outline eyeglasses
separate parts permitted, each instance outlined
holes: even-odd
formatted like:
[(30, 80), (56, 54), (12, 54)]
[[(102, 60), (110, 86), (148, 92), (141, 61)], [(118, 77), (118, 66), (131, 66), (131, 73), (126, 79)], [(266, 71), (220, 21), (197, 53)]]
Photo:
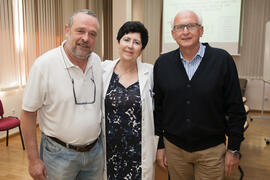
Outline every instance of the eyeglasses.
[(185, 28), (187, 28), (187, 30), (192, 31), (196, 30), (197, 28), (201, 26), (200, 24), (196, 23), (188, 23), (190, 24), (185, 24), (175, 25), (173, 28), (174, 31), (179, 32), (184, 32)]
[[(92, 76), (91, 80), (94, 86), (93, 99), (92, 101), (82, 102), (78, 102), (76, 96), (74, 85), (74, 80), (72, 77), (71, 79), (73, 87), (73, 92), (75, 103), (76, 105), (80, 105), (93, 104), (95, 103), (96, 95), (96, 86), (93, 75), (93, 69), (92, 71)], [(68, 72), (69, 74), (69, 71)]]
[(76, 96), (74, 84), (74, 80), (71, 76), (66, 64), (65, 59), (64, 61), (65, 57), (63, 54), (62, 49), (60, 50), (63, 58), (64, 63), (70, 78), (72, 83), (73, 89), (73, 94), (76, 106), (77, 105), (83, 105), (90, 104), (94, 104), (96, 99), (96, 85), (94, 80), (93, 69), (90, 71), (92, 71), (92, 75), (91, 80), (94, 86), (93, 96), (93, 100), (92, 101), (82, 102), (78, 102)]

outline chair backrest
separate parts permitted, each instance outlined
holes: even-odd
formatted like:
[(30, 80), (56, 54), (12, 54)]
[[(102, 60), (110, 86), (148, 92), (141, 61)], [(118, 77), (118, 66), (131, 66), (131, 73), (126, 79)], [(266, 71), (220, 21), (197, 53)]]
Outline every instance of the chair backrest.
[(0, 101), (0, 116), (3, 118), (4, 111), (3, 106), (1, 100)]

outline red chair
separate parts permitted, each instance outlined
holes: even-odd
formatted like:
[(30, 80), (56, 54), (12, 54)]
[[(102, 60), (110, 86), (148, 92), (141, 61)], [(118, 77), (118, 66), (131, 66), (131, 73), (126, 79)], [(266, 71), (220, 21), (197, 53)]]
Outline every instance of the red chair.
[(0, 118), (1, 116), (0, 121), (0, 131), (4, 131), (8, 132), (6, 134), (6, 146), (8, 146), (8, 142), (9, 130), (14, 128), (17, 127), (19, 128), (20, 135), (21, 139), (21, 143), (22, 143), (23, 150), (25, 150), (24, 142), (23, 139), (21, 130), (20, 125), (20, 121), (17, 117), (13, 117), (9, 116), (10, 117), (5, 117), (3, 116), (4, 112), (3, 106), (1, 100), (0, 101)]

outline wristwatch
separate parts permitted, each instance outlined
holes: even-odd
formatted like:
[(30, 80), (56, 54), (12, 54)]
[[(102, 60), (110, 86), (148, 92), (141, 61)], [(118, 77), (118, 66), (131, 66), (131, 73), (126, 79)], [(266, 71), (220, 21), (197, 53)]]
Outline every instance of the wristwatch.
[(240, 157), (241, 155), (241, 153), (237, 150), (232, 150), (228, 149), (227, 152), (229, 152), (231, 154), (235, 157)]

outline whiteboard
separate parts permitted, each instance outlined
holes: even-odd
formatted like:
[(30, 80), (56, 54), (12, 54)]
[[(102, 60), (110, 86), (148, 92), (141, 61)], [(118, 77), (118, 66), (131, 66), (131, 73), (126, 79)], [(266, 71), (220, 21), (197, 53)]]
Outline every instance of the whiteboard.
[(263, 76), (263, 80), (270, 83), (270, 22), (269, 20), (266, 24), (265, 35), (265, 42), (264, 59), (264, 67)]
[(176, 49), (178, 46), (172, 37), (171, 32), (174, 17), (179, 11), (188, 9), (196, 12), (201, 15), (203, 20), (204, 32), (203, 37), (199, 40), (202, 42), (208, 42), (211, 46), (224, 49), (228, 51), (232, 55), (238, 55), (238, 47), (240, 27), (241, 7), (242, 0), (163, 0), (163, 20), (162, 49), (162, 53), (170, 51)]

